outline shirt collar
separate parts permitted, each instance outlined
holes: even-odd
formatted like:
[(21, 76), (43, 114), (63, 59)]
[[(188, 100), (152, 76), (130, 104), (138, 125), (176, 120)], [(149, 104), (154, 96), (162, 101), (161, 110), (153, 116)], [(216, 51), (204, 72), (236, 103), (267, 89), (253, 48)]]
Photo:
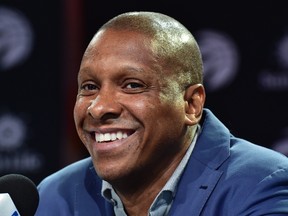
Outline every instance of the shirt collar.
[[(153, 202), (150, 208), (150, 212), (157, 211), (157, 209), (162, 209), (162, 211), (167, 212), (168, 212), (171, 206), (177, 190), (177, 185), (182, 174), (188, 162), (193, 150), (199, 134), (201, 129), (199, 124), (198, 126), (195, 135), (188, 149), (185, 154), (180, 163), (177, 167), (173, 174), (159, 193)], [(120, 212), (120, 214), (115, 214), (118, 215), (126, 215), (125, 212), (122, 201), (121, 200), (113, 188), (111, 184), (104, 180), (102, 182), (102, 188), (101, 193), (104, 198), (114, 206), (114, 211)], [(151, 215), (155, 215), (156, 214), (151, 214)], [(165, 206), (165, 208), (162, 207)]]

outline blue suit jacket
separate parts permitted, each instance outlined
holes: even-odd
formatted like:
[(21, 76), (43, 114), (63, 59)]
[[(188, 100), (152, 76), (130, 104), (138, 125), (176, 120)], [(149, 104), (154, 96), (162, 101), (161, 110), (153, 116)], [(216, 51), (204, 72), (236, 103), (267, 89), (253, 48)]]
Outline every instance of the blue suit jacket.
[[(179, 183), (178, 190), (169, 215), (190, 216), (204, 215), (211, 216), (220, 216), (265, 215), (270, 213), (272, 215), (288, 215), (288, 160), (284, 155), (235, 137), (228, 130), (208, 109), (204, 109), (202, 131), (199, 137), (187, 166)], [(66, 216), (70, 215), (81, 216), (89, 216), (114, 215), (112, 205), (106, 201), (101, 195), (101, 180), (97, 175), (92, 165), (91, 158), (87, 158), (71, 165), (49, 176), (39, 184), (40, 202), (36, 215), (39, 216)]]

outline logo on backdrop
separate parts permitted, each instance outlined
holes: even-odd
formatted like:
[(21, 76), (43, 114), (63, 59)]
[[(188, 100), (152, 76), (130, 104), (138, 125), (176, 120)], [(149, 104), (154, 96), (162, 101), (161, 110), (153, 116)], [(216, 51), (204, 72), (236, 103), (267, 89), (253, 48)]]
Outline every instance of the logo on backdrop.
[(259, 73), (259, 77), (258, 78), (260, 87), (265, 90), (275, 90), (284, 91), (288, 90), (288, 33), (281, 38), (281, 39), (277, 41), (271, 53), (273, 55), (268, 57), (270, 58), (273, 64), (273, 68), (268, 67), (264, 69)]
[(24, 123), (21, 119), (17, 117), (12, 115), (7, 114), (0, 117), (0, 150), (5, 151), (11, 151), (22, 146), (23, 143), (26, 135), (26, 127)]
[(10, 113), (4, 113), (0, 115), (0, 172), (12, 171), (31, 172), (39, 170), (42, 166), (42, 162), (41, 158), (39, 154), (25, 147), (25, 142), (27, 138), (28, 132), (28, 128), (24, 120), (17, 116)]
[(237, 47), (232, 38), (222, 32), (209, 30), (200, 30), (196, 35), (203, 58), (204, 66), (204, 80), (207, 91), (215, 91), (222, 88), (227, 86), (232, 83), (238, 71), (239, 59), (239, 55)]
[(4, 71), (13, 67), (23, 62), (30, 54), (32, 49), (33, 35), (32, 29), (29, 22), (24, 15), (17, 10), (5, 7), (0, 7), (0, 71)]

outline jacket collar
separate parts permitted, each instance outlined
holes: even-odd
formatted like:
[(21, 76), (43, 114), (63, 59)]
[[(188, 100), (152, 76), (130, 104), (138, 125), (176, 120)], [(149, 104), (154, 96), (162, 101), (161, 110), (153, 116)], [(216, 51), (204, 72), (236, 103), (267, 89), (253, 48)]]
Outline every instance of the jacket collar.
[[(177, 216), (187, 215), (187, 211), (191, 215), (199, 216), (222, 174), (222, 171), (218, 169), (229, 156), (229, 149), (230, 135), (229, 131), (213, 114), (210, 110), (204, 109), (203, 113), (202, 130), (195, 145), (194, 149), (182, 176), (180, 180), (176, 196), (170, 211), (170, 215)], [(113, 206), (104, 199), (101, 194), (101, 187), (102, 183), (100, 178), (97, 175), (91, 161), (85, 180), (85, 186), (86, 190), (93, 199), (91, 203), (97, 203), (95, 208), (99, 208), (99, 211), (104, 212), (103, 215), (114, 215), (113, 210)], [(87, 206), (87, 199), (80, 196), (78, 198), (79, 205), (82, 206), (80, 203)], [(77, 208), (81, 216), (80, 211), (85, 211)]]
[(218, 169), (229, 156), (229, 150), (230, 134), (228, 129), (214, 116), (210, 110), (204, 108), (203, 115), (202, 131), (199, 136), (193, 152), (181, 179), (179, 183), (178, 190), (172, 207), (169, 215), (186, 215), (188, 211), (190, 215), (200, 215), (213, 190), (217, 184), (222, 174), (222, 171)]

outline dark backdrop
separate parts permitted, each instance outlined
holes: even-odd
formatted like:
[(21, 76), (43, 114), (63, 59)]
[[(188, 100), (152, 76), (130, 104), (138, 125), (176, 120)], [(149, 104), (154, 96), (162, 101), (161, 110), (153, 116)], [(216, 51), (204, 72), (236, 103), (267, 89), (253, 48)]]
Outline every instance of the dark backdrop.
[(171, 2), (162, 1), (154, 3), (148, 2), (110, 1), (102, 2), (90, 0), (41, 1), (1, 0), (0, 5), (0, 89), (1, 93), (0, 108), (0, 174), (21, 173), (31, 178), (37, 183), (45, 176), (72, 162), (88, 155), (75, 132), (72, 113), (76, 92), (76, 77), (83, 51), (98, 28), (109, 19), (122, 12), (134, 10), (150, 10), (165, 13), (179, 20), (191, 31), (199, 42), (205, 66), (205, 82), (207, 93), (206, 107), (211, 109), (230, 129), (233, 134), (247, 139), (258, 144), (274, 149), (288, 155), (288, 51), (288, 14), (283, 4), (261, 3), (253, 5), (235, 2), (227, 3), (210, 3), (206, 1), (187, 3), (183, 1)]

